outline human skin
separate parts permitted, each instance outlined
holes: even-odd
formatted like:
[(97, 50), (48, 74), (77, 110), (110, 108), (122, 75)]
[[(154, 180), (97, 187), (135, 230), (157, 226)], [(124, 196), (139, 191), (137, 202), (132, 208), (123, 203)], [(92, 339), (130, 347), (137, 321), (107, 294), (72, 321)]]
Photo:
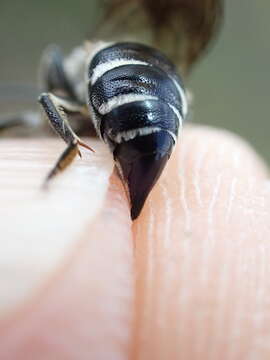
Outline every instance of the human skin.
[(96, 149), (95, 155), (84, 151), (82, 160), (77, 159), (69, 169), (51, 184), (50, 191), (41, 195), (38, 190), (39, 184), (61, 149), (60, 139), (19, 140), (5, 140), (1, 141), (0, 168), (1, 227), (0, 284), (0, 359), (11, 360), (35, 359), (82, 360), (91, 359), (174, 360), (237, 360), (270, 359), (270, 185), (266, 165), (249, 146), (237, 137), (224, 131), (194, 126), (184, 130), (180, 141), (161, 178), (151, 193), (139, 218), (132, 224), (129, 215), (129, 205), (122, 185), (115, 173), (110, 177), (114, 165), (105, 147), (90, 139), (88, 143)]

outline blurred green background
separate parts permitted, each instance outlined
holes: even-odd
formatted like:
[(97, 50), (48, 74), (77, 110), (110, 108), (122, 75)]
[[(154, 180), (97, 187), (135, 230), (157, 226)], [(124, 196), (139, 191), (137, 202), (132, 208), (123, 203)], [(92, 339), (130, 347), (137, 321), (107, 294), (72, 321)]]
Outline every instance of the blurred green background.
[[(226, 0), (225, 19), (221, 33), (211, 50), (204, 59), (195, 69), (188, 85), (194, 94), (194, 122), (226, 128), (249, 140), (261, 155), (270, 162), (270, 146), (269, 137), (270, 131), (269, 108), (270, 99), (269, 95), (270, 71), (270, 27), (269, 20), (270, 4), (269, 0)], [(23, 1), (15, 0), (11, 1), (0, 0), (0, 110), (1, 114), (12, 108), (26, 108), (34, 104), (32, 87), (36, 82), (36, 74), (41, 51), (50, 43), (56, 43), (62, 46), (64, 50), (68, 51), (86, 38), (88, 33), (94, 28), (101, 14), (101, 9), (98, 1), (69, 0), (65, 1), (60, 0), (56, 1), (48, 0), (43, 2), (31, 0)], [(19, 91), (18, 84), (29, 84), (28, 88)]]

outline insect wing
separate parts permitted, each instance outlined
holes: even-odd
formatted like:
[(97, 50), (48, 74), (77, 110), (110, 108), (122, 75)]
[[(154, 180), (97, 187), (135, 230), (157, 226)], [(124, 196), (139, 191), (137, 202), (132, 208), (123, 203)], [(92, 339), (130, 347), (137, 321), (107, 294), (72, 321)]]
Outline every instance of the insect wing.
[(223, 9), (223, 0), (162, 0), (158, 1), (150, 0), (112, 0), (106, 2), (104, 10), (105, 15), (97, 29), (94, 37), (112, 40), (123, 41), (130, 40), (142, 42), (160, 49), (176, 64), (179, 66), (182, 72), (187, 73), (195, 62), (200, 58), (219, 28), (222, 17)]

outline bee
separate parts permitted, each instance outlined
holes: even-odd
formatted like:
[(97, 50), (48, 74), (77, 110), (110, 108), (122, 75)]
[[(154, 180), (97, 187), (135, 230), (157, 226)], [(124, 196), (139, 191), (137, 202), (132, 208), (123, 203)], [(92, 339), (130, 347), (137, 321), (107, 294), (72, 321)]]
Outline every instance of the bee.
[[(119, 173), (128, 191), (131, 204), (131, 219), (137, 218), (149, 193), (159, 177), (170, 156), (177, 139), (179, 130), (187, 114), (187, 102), (184, 87), (174, 65), (160, 51), (142, 44), (130, 42), (118, 42), (113, 44), (101, 43), (89, 47), (76, 49), (66, 61), (62, 61), (61, 55), (57, 50), (53, 50), (46, 54), (47, 64), (45, 71), (47, 92), (40, 95), (39, 101), (45, 111), (51, 125), (67, 144), (67, 147), (48, 176), (48, 180), (61, 170), (67, 167), (79, 152), (79, 145), (92, 149), (82, 142), (72, 129), (68, 122), (68, 112), (78, 112), (84, 114), (88, 111), (91, 120), (99, 137), (108, 145), (113, 155)], [(58, 96), (56, 92), (60, 92), (66, 96)]]
[[(138, 1), (117, 0), (108, 3), (105, 18), (96, 32), (96, 37), (107, 40), (94, 42), (75, 48), (69, 56), (64, 57), (58, 47), (49, 47), (43, 58), (42, 74), (45, 91), (39, 96), (39, 101), (46, 114), (50, 124), (59, 136), (67, 143), (67, 147), (48, 175), (46, 183), (59, 172), (65, 169), (80, 152), (79, 145), (91, 150), (90, 146), (83, 142), (72, 128), (69, 119), (70, 114), (75, 113), (87, 118), (94, 127), (97, 135), (107, 144), (113, 156), (119, 174), (125, 186), (130, 200), (132, 221), (138, 217), (150, 192), (160, 176), (172, 152), (188, 112), (188, 105), (183, 77), (187, 74), (208, 43), (216, 29), (221, 12), (221, 0), (172, 0), (161, 1), (157, 4), (150, 0)], [(117, 41), (110, 40), (110, 34), (121, 40)], [(149, 43), (155, 47), (145, 44), (145, 38), (149, 39)], [(178, 67), (183, 72), (181, 77), (178, 72)], [(133, 36), (137, 41), (129, 41)], [(125, 39), (126, 33), (129, 39)], [(162, 48), (163, 52), (157, 49)]]

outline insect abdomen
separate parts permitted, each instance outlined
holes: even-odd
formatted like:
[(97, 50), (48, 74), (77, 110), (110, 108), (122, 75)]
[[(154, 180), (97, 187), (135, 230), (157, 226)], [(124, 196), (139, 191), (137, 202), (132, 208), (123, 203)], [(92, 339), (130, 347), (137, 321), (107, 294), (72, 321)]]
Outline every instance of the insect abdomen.
[[(90, 105), (95, 113), (96, 130), (105, 140), (108, 136), (110, 140), (114, 140), (111, 136), (115, 136), (117, 131), (125, 131), (138, 129), (145, 126), (150, 127), (152, 122), (155, 127), (161, 125), (162, 129), (170, 131), (176, 140), (179, 126), (185, 114), (183, 103), (184, 92), (178, 93), (182, 86), (175, 72), (172, 64), (161, 54), (156, 50), (147, 47), (143, 45), (129, 43), (117, 44), (102, 50), (95, 55), (90, 65), (89, 72), (90, 79), (89, 88)], [(126, 111), (130, 111), (132, 115), (130, 119), (122, 118), (122, 115), (126, 117)], [(105, 119), (110, 119), (111, 129)], [(115, 116), (117, 116), (115, 123), (111, 120)], [(123, 129), (119, 125), (124, 123)], [(144, 117), (139, 117), (142, 112)], [(145, 113), (149, 110), (149, 114)], [(120, 108), (125, 105), (123, 109)]]
[[(149, 192), (159, 176), (169, 157), (178, 135), (178, 131), (186, 114), (186, 100), (180, 79), (174, 70), (174, 66), (159, 52), (143, 45), (127, 43), (113, 45), (98, 52), (91, 61), (89, 68), (89, 101), (95, 127), (98, 133), (104, 141), (108, 143), (120, 170), (122, 176), (128, 186), (133, 209), (132, 214), (133, 218), (137, 217)], [(146, 185), (144, 191), (139, 177)], [(137, 192), (139, 186), (141, 192)]]
[(178, 132), (178, 121), (177, 116), (171, 108), (163, 101), (158, 101), (149, 99), (142, 101), (136, 101), (131, 103), (127, 103), (120, 106), (116, 107), (108, 113), (104, 115), (101, 124), (100, 131), (102, 136), (109, 136), (111, 140), (120, 143), (123, 141), (127, 141), (137, 136), (135, 135), (141, 136), (145, 134), (161, 130), (168, 131), (170, 132), (172, 137), (174, 138)]

